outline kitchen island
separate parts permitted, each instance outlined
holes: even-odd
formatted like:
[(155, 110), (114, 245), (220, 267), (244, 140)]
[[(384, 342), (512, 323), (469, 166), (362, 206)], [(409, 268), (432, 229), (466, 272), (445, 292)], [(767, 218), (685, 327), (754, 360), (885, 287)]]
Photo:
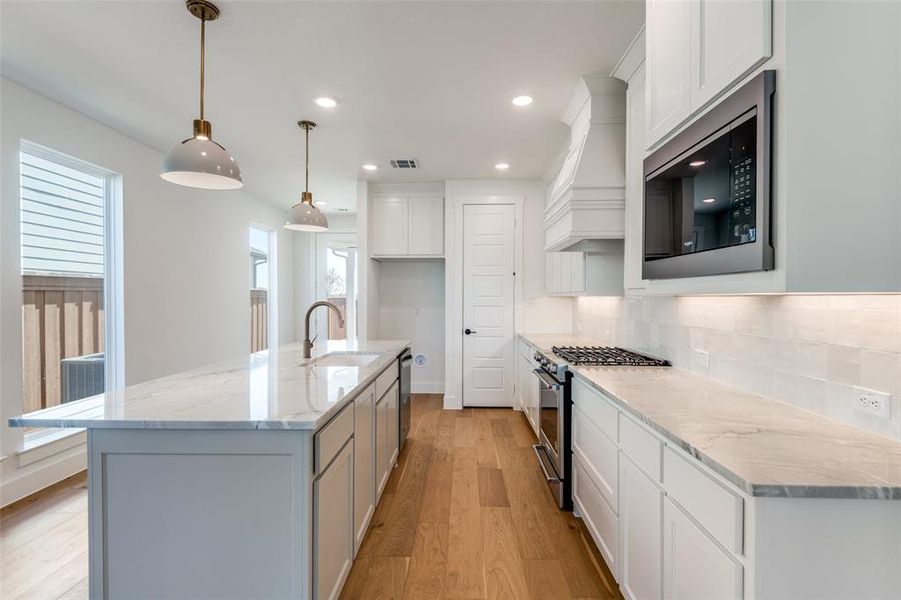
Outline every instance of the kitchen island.
[(275, 597), (280, 598), (337, 598), (398, 453), (399, 358), (410, 343), (401, 341), (330, 342), (314, 359), (303, 359), (300, 345), (292, 344), (10, 419), (12, 426), (86, 428), (88, 444), (90, 597), (95, 598), (142, 597), (171, 598)]

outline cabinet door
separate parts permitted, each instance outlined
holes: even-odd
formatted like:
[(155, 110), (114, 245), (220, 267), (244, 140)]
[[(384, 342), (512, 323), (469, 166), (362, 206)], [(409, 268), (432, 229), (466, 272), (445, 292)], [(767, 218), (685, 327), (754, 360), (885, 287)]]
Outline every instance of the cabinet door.
[(385, 197), (374, 197), (371, 204), (371, 251), (373, 255), (379, 256), (405, 255), (408, 251), (408, 228), (409, 206), (407, 198)]
[(354, 486), (353, 439), (350, 439), (329, 466), (320, 475), (313, 483), (314, 506), (313, 557), (314, 569), (313, 594), (316, 599), (337, 599), (353, 561), (354, 536), (353, 529), (353, 492)]
[(624, 243), (624, 286), (629, 289), (642, 288), (646, 287), (642, 277), (644, 241), (644, 187), (643, 164), (645, 149), (645, 66), (641, 65), (629, 80), (626, 95), (627, 114), (626, 163), (626, 186), (625, 219), (626, 233)]
[(376, 435), (375, 443), (376, 471), (376, 503), (380, 498), (388, 478), (388, 460), (389, 456), (387, 448), (388, 444), (388, 405), (387, 401), (388, 393), (380, 399), (376, 405), (375, 415), (376, 421), (375, 427)]
[(387, 459), (387, 469), (389, 477), (398, 457), (399, 449), (399, 385), (397, 381), (387, 393), (387, 441), (386, 449)]
[(663, 573), (664, 597), (674, 600), (737, 600), (742, 598), (742, 567), (737, 561), (724, 551), (677, 506), (667, 497), (664, 506), (664, 518)]
[(354, 549), (355, 553), (359, 550), (375, 507), (375, 475), (376, 471), (375, 436), (375, 386), (371, 385), (354, 402)]
[(624, 596), (630, 600), (644, 600), (659, 599), (662, 594), (662, 510), (663, 492), (623, 454), (621, 454), (620, 497), (620, 533), (622, 541), (621, 564), (621, 586)]
[(696, 110), (728, 88), (743, 76), (772, 55), (772, 0), (738, 0), (726, 2), (719, 0), (695, 0), (692, 4), (691, 69), (691, 100), (692, 110)]
[(687, 0), (648, 0), (646, 4), (646, 64), (647, 68), (646, 95), (646, 147), (651, 147), (685, 120), (691, 112), (691, 95), (690, 90), (691, 62), (692, 3)]
[(411, 255), (444, 256), (444, 203), (443, 198), (425, 197), (411, 197), (409, 201), (409, 247), (407, 252)]
[(573, 500), (581, 516), (609, 567), (616, 577), (618, 565), (619, 542), (618, 533), (618, 519), (613, 509), (607, 502), (580, 458), (576, 456), (573, 460)]
[(567, 291), (575, 295), (586, 293), (586, 265), (584, 252), (568, 252), (569, 268), (569, 288)]

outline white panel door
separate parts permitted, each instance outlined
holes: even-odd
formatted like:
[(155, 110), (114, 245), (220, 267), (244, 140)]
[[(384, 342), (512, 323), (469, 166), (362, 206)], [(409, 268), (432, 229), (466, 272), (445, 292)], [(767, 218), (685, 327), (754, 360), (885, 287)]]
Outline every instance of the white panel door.
[(727, 2), (720, 0), (696, 0), (692, 5), (691, 70), (691, 88), (692, 110), (696, 110), (723, 91), (727, 89), (743, 75), (749, 72), (772, 54), (772, 0), (734, 0)]
[(470, 334), (463, 333), (463, 406), (512, 406), (514, 341), (514, 206), (510, 204), (464, 205), (463, 232), (463, 326)]
[(443, 198), (427, 197), (410, 197), (409, 202), (409, 246), (408, 251), (409, 255), (444, 256), (444, 203)]
[(646, 143), (649, 148), (684, 121), (691, 113), (691, 95), (690, 91), (691, 59), (692, 3), (686, 0), (648, 0), (646, 4), (646, 59), (647, 63), (646, 102)]
[(405, 255), (408, 251), (408, 230), (409, 204), (407, 198), (383, 197), (376, 197), (372, 199), (371, 210), (371, 251), (373, 255), (382, 256)]
[(710, 538), (679, 508), (668, 498), (664, 505), (664, 555), (663, 569), (664, 597), (674, 600), (739, 600), (742, 596), (742, 566)]
[(621, 588), (627, 600), (656, 600), (662, 597), (662, 510), (663, 492), (623, 454), (621, 454), (620, 495), (620, 534), (622, 542), (621, 563)]

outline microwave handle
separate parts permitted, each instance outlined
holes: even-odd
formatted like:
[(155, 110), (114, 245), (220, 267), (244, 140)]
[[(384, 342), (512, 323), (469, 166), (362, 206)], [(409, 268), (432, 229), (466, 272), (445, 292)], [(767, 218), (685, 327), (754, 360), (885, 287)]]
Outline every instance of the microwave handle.
[(542, 385), (549, 391), (559, 391), (561, 387), (559, 383), (548, 375), (541, 369), (534, 369), (533, 372), (539, 379)]

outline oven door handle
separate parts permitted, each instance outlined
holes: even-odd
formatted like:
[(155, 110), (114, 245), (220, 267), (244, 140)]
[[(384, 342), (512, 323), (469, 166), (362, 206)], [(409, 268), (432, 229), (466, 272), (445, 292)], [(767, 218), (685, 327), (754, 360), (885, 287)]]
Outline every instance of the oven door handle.
[(536, 455), (540, 466), (547, 482), (552, 483), (560, 483), (561, 481), (558, 477), (550, 475), (548, 469), (545, 464), (546, 456), (546, 450), (541, 444), (532, 445), (532, 448)]
[(561, 384), (541, 369), (534, 369), (533, 372), (539, 379), (544, 386), (546, 390), (551, 391), (559, 391), (561, 388)]

